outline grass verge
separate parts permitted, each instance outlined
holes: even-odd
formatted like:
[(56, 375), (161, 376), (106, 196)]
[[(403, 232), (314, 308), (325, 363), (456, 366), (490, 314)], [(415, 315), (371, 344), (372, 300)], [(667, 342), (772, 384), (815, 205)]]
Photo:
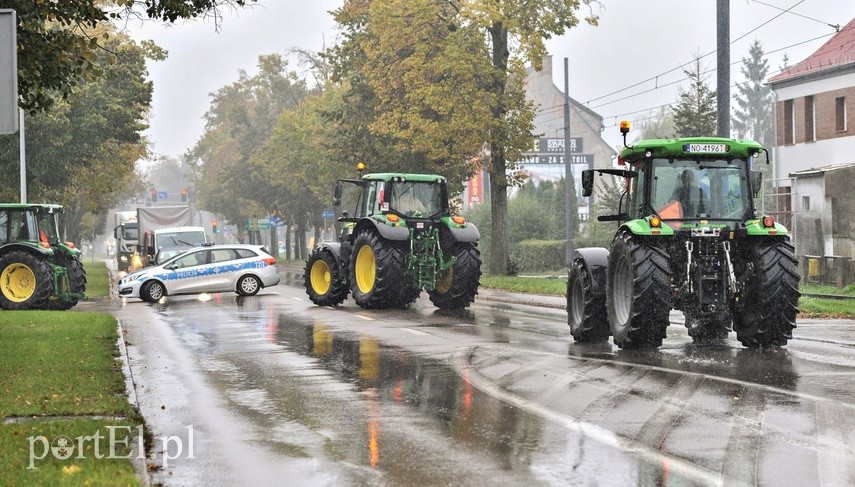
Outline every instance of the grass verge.
[[(129, 455), (128, 444), (124, 443), (142, 420), (126, 399), (124, 377), (116, 357), (117, 326), (115, 319), (106, 314), (82, 312), (2, 311), (3, 323), (0, 327), (0, 415), (4, 420), (0, 427), (0, 485), (139, 485), (133, 465), (125, 456)], [(64, 436), (71, 446), (58, 454), (45, 445), (58, 446)], [(110, 458), (109, 439), (112, 430), (114, 458)], [(92, 440), (100, 436), (99, 444)], [(61, 458), (70, 451), (69, 458)], [(102, 417), (121, 419), (98, 419)]]
[(110, 277), (106, 266), (103, 261), (87, 261), (83, 263), (87, 278), (86, 294), (87, 298), (97, 298), (109, 296), (110, 286)]
[[(482, 275), (480, 280), (482, 287), (524, 293), (551, 295), (566, 295), (566, 277), (531, 277)], [(855, 318), (855, 300), (843, 300), (823, 299), (802, 297), (799, 301), (800, 318), (843, 318), (850, 319)], [(855, 296), (855, 285), (841, 289), (833, 286), (824, 286), (808, 284), (800, 285), (801, 292), (805, 293), (846, 295)]]

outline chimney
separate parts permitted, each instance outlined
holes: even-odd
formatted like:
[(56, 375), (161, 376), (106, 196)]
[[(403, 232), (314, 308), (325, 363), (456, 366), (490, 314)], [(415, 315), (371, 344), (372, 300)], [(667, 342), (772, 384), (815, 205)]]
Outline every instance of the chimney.
[(541, 75), (548, 79), (552, 79), (552, 55), (546, 54), (542, 59), (542, 68)]

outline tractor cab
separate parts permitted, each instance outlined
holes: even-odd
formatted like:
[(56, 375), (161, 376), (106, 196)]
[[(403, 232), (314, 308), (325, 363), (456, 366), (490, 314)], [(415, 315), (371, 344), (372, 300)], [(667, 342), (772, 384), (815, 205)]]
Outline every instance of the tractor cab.
[(336, 186), (334, 205), (340, 207), (342, 220), (346, 222), (362, 218), (375, 216), (384, 218), (391, 215), (406, 219), (430, 219), (448, 214), (446, 182), (445, 178), (434, 175), (380, 173), (366, 175), (357, 180), (349, 179), (339, 179)]

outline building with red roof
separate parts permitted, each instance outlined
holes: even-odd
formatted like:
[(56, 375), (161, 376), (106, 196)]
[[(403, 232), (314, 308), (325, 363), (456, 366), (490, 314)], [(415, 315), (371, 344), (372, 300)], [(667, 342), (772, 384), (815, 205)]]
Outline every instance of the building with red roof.
[(776, 137), (773, 159), (779, 189), (790, 186), (793, 217), (791, 225), (798, 255), (813, 255), (855, 257), (855, 191), (841, 191), (834, 179), (845, 173), (848, 180), (855, 175), (855, 19), (853, 19), (814, 53), (802, 61), (767, 80), (775, 95)]

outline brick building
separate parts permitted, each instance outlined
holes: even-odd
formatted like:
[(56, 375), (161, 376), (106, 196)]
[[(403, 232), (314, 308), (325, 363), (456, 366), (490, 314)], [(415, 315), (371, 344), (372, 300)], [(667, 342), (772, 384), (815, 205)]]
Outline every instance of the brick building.
[(849, 222), (855, 215), (855, 195), (851, 190), (841, 191), (835, 179), (844, 176), (850, 182), (855, 161), (855, 18), (814, 53), (802, 61), (767, 80), (775, 95), (776, 143), (773, 153), (774, 175), (778, 193), (790, 193), (789, 204), (792, 210), (791, 227), (797, 254), (855, 257), (855, 232)]

